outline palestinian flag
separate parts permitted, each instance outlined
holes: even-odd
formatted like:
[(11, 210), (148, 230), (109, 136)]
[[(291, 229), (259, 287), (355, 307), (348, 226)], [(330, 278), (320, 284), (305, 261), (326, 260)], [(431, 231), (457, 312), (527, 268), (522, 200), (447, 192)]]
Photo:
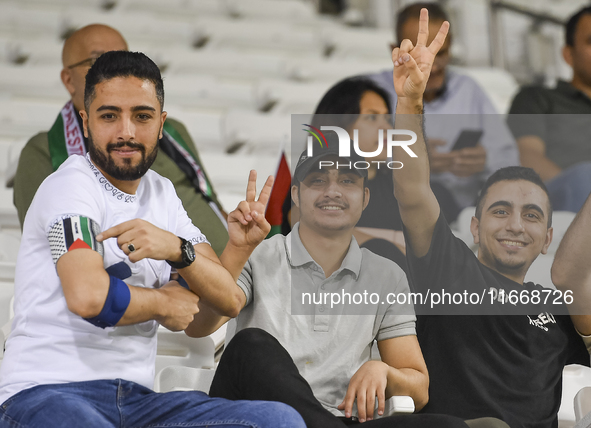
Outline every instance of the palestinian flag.
[(98, 252), (102, 256), (104, 254), (103, 243), (96, 241), (96, 237), (100, 232), (100, 228), (97, 223), (88, 217), (77, 215), (73, 215), (65, 218), (59, 219), (53, 224), (48, 233), (48, 238), (54, 263), (56, 263), (61, 256), (67, 252), (77, 249), (91, 249)]
[(283, 220), (282, 209), (285, 198), (289, 196), (291, 185), (291, 174), (289, 169), (284, 151), (282, 151), (273, 186), (266, 210), (265, 217), (272, 227), (267, 237), (267, 239), (277, 234), (281, 234), (281, 227)]

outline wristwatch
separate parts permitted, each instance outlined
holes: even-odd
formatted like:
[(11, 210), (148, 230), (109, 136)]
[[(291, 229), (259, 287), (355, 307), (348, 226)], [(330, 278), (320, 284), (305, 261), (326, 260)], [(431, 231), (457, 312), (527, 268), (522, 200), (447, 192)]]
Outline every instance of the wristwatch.
[(176, 269), (181, 269), (187, 267), (193, 263), (196, 257), (194, 249), (192, 243), (186, 240), (181, 237), (178, 238), (181, 240), (181, 254), (182, 262), (173, 262), (167, 259), (166, 261), (170, 266)]

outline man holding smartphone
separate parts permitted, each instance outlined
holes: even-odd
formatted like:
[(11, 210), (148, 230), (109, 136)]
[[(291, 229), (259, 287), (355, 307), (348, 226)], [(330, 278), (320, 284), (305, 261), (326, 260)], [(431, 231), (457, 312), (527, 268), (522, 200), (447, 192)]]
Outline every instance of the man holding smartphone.
[[(498, 169), (506, 166), (519, 165), (518, 151), (515, 141), (504, 122), (486, 94), (473, 79), (447, 66), (450, 60), (451, 38), (449, 35), (436, 57), (424, 94), (425, 127), (430, 164), (431, 181), (442, 185), (451, 192), (455, 201), (460, 209), (474, 204), (478, 192), (488, 176)], [(441, 6), (435, 3), (416, 3), (408, 6), (399, 13), (396, 22), (396, 38), (399, 44), (404, 38), (416, 42), (420, 9), (427, 8), (430, 16), (430, 34), (435, 34), (436, 28), (449, 18)], [(392, 81), (392, 69), (370, 76), (390, 93), (392, 106), (396, 105), (397, 98)], [(456, 142), (461, 145), (456, 148)]]

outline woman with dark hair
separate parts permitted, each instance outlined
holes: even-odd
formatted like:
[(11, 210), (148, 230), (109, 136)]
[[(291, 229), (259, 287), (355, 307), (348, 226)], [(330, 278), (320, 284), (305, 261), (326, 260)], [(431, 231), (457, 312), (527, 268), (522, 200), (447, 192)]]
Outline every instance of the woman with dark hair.
[[(387, 167), (386, 130), (393, 128), (391, 117), (391, 109), (388, 93), (371, 80), (364, 77), (353, 77), (342, 80), (329, 89), (318, 104), (311, 125), (320, 129), (321, 126), (338, 126), (348, 131), (351, 136), (357, 131), (359, 148), (365, 153), (377, 151), (379, 143), (379, 135), (383, 138), (383, 150), (374, 157), (365, 157), (370, 164), (366, 184), (370, 191), (370, 198), (368, 206), (364, 211), (354, 234), (359, 245), (394, 261), (404, 269), (406, 268), (404, 239), (402, 231), (402, 222), (393, 189), (392, 170)], [(433, 191), (440, 203), (443, 213), (449, 222), (453, 221), (459, 213), (459, 209), (451, 194), (442, 186), (432, 182)], [(283, 208), (289, 209), (286, 203)], [(380, 134), (379, 129), (385, 130)], [(294, 218), (297, 214), (292, 212)]]

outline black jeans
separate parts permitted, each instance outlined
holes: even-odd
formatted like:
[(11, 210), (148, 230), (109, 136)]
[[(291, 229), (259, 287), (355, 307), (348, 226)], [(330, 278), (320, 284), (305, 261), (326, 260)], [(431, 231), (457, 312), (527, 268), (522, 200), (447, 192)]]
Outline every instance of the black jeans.
[[(222, 356), (210, 389), (210, 396), (236, 400), (263, 400), (283, 402), (295, 408), (303, 418), (309, 428), (342, 428), (353, 423), (338, 418), (324, 408), (315, 397), (307, 381), (301, 376), (290, 355), (273, 336), (261, 329), (251, 328), (238, 332), (228, 345)], [(468, 428), (463, 420), (452, 416), (440, 415), (413, 415), (394, 415), (362, 423), (364, 428)]]

